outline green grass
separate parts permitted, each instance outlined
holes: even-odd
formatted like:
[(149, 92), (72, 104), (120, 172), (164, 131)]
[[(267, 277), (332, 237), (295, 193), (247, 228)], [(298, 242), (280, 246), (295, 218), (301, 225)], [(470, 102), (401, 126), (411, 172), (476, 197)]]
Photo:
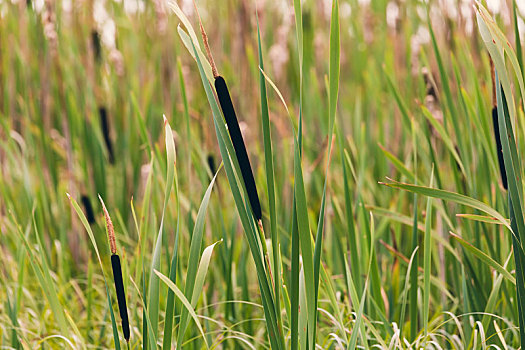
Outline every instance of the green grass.
[[(515, 349), (525, 342), (525, 229), (523, 187), (525, 136), (523, 46), (518, 25), (525, 17), (511, 0), (507, 14), (492, 14), (481, 6), (459, 20), (432, 2), (371, 0), (368, 5), (356, 0), (260, 2), (234, 0), (197, 3), (217, 66), (229, 87), (256, 182), (263, 215), (262, 230), (253, 215), (235, 149), (214, 91), (212, 71), (203, 45), (195, 30), (199, 24), (190, 1), (171, 2), (140, 2), (140, 12), (128, 12), (135, 2), (74, 2), (70, 8), (51, 1), (45, 16), (37, 2), (0, 2), (0, 348), (29, 349), (95, 348), (164, 349), (376, 349)], [(98, 195), (103, 198), (115, 228), (131, 331), (130, 343), (124, 339), (111, 272), (110, 252)], [(503, 189), (492, 120), (493, 92), (509, 191)], [(83, 196), (87, 196), (96, 214), (94, 222), (88, 222)], [(97, 61), (92, 31), (100, 32), (101, 54)], [(101, 106), (107, 110), (109, 134), (98, 116)], [(496, 89), (492, 92), (490, 58), (495, 64)], [(102, 31), (115, 26), (115, 39)], [(398, 8), (398, 21), (387, 19)]]

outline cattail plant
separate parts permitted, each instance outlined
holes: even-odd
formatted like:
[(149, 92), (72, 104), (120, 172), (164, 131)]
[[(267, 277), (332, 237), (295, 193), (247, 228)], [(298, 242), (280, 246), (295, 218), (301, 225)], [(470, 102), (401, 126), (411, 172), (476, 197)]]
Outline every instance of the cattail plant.
[(209, 62), (211, 66), (214, 79), (215, 88), (219, 102), (221, 108), (225, 119), (241, 172), (242, 178), (247, 192), (250, 205), (254, 216), (260, 229), (262, 230), (262, 212), (257, 190), (250, 162), (242, 135), (236, 114), (226, 82), (223, 77), (219, 75), (208, 42), (208, 38), (201, 21), (196, 4), (194, 3), (199, 22), (200, 29)]
[(103, 201), (99, 194), (99, 199), (103, 208), (111, 254), (111, 260), (118, 305), (122, 323), (122, 328), (125, 340), (129, 343), (130, 337), (130, 332), (125, 293), (123, 282), (121, 265), (119, 255), (117, 254), (115, 234), (113, 224), (108, 211)]

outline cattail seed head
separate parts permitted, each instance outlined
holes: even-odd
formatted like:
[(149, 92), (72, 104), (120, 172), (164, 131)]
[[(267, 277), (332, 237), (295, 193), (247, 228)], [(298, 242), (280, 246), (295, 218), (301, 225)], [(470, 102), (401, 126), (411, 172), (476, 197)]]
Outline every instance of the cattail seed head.
[(115, 236), (113, 224), (104, 202), (99, 194), (99, 199), (102, 205), (105, 217), (110, 247), (112, 268), (119, 310), (122, 322), (122, 327), (125, 339), (129, 343), (130, 335), (129, 321), (128, 317), (126, 298), (122, 274), (122, 270), (119, 256), (117, 253)]
[(130, 335), (130, 330), (127, 309), (126, 297), (125, 293), (123, 280), (122, 275), (122, 270), (119, 255), (113, 254), (111, 258), (112, 267), (115, 285), (117, 298), (117, 302), (119, 306), (119, 312), (121, 317), (122, 323), (122, 327), (125, 340), (129, 343)]
[(93, 224), (95, 221), (94, 213), (93, 208), (91, 204), (91, 202), (88, 196), (84, 194), (81, 197), (81, 201), (84, 207), (86, 214), (86, 218), (88, 221), (88, 223)]
[(194, 4), (198, 18), (202, 37), (208, 56), (215, 80), (214, 84), (217, 95), (228, 129), (241, 172), (242, 177), (246, 190), (250, 204), (255, 220), (262, 223), (262, 212), (253, 173), (241, 131), (228, 88), (224, 78), (218, 74), (210, 49), (207, 36), (202, 23), (196, 4), (194, 0)]
[[(497, 86), (501, 86), (495, 82), (495, 69), (494, 64), (491, 58), (489, 56), (491, 69), (492, 93), (492, 117), (494, 133), (496, 145), (496, 149), (501, 179), (503, 188), (506, 190), (508, 189), (508, 181), (505, 168), (503, 152), (500, 132), (499, 125), (498, 109), (497, 104), (496, 92)], [(503, 95), (504, 97), (504, 93), (502, 90)]]
[(242, 177), (248, 196), (249, 201), (256, 221), (261, 220), (262, 218), (262, 214), (261, 207), (251, 165), (249, 159), (237, 118), (228, 88), (224, 79), (220, 76), (215, 78), (215, 87), (221, 108), (226, 121), (232, 142), (239, 165)]
[(213, 154), (210, 153), (207, 157), (207, 161), (209, 169), (211, 173), (211, 174), (215, 174), (216, 170), (215, 158), (214, 158)]
[(94, 57), (96, 63), (100, 63), (101, 61), (101, 53), (102, 51), (100, 39), (100, 35), (97, 30), (92, 30), (91, 35), (91, 39)]
[(114, 164), (114, 156), (113, 145), (111, 140), (110, 131), (110, 125), (107, 111), (106, 107), (102, 106), (99, 107), (99, 112), (100, 122), (102, 130), (103, 135), (107, 149), (108, 153), (109, 161), (112, 164)]

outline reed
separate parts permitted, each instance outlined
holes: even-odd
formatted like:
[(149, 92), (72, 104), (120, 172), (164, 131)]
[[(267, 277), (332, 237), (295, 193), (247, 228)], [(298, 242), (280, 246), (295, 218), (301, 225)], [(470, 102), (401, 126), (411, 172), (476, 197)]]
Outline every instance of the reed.
[(111, 262), (117, 299), (121, 321), (123, 334), (126, 341), (129, 345), (130, 337), (130, 331), (127, 307), (126, 302), (126, 296), (124, 288), (120, 258), (117, 252), (116, 240), (113, 223), (103, 200), (99, 194), (99, 199), (102, 205), (106, 224), (106, 229), (110, 246), (111, 258)]
[(195, 1), (194, 4), (199, 20), (200, 30), (211, 68), (214, 80), (215, 89), (223, 115), (225, 119), (238, 162), (240, 168), (241, 174), (255, 220), (262, 230), (262, 214), (260, 202), (252, 169), (242, 134), (239, 125), (237, 117), (226, 81), (219, 74), (213, 58), (209, 44), (207, 35), (202, 24)]

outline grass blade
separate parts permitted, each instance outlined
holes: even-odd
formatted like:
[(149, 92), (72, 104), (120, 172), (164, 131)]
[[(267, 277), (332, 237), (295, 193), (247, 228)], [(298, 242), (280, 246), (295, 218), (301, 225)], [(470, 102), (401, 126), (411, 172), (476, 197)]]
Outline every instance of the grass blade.
[[(431, 269), (432, 235), (431, 231), (432, 227), (432, 197), (429, 197), (427, 201), (425, 225), (424, 247), (423, 260), (424, 277), (423, 298), (423, 316), (424, 336), (424, 340), (426, 344), (428, 333), (428, 322), (430, 303), (430, 283)], [(432, 188), (433, 178), (433, 170), (432, 172), (430, 182), (430, 188)]]
[[(199, 264), (198, 263), (200, 255), (207, 209), (208, 207), (212, 191), (218, 172), (217, 172), (211, 181), (204, 195), (203, 199), (199, 208), (191, 240), (188, 262), (188, 270), (187, 270), (184, 294), (187, 299), (193, 301), (196, 291), (194, 290), (196, 283), (197, 272)], [(180, 347), (186, 330), (189, 316), (187, 310), (182, 310), (180, 321), (180, 330), (178, 336), (177, 346)]]
[(152, 326), (153, 334), (149, 335), (155, 339), (157, 338), (159, 311), (159, 280), (157, 276), (154, 272), (156, 270), (160, 270), (160, 261), (162, 252), (164, 221), (172, 187), (175, 179), (175, 162), (176, 160), (175, 147), (173, 135), (170, 125), (164, 115), (165, 142), (166, 146), (167, 162), (166, 189), (165, 189), (163, 210), (158, 234), (157, 236), (151, 264), (148, 291), (148, 315)]
[(207, 349), (209, 349), (209, 344), (208, 346), (207, 340), (201, 325), (200, 324), (198, 317), (195, 313), (194, 309), (186, 298), (181, 290), (166, 276), (159, 272), (160, 271), (155, 270), (154, 272), (160, 279), (164, 283), (170, 288), (179, 299), (194, 321), (200, 333), (205, 344)]

